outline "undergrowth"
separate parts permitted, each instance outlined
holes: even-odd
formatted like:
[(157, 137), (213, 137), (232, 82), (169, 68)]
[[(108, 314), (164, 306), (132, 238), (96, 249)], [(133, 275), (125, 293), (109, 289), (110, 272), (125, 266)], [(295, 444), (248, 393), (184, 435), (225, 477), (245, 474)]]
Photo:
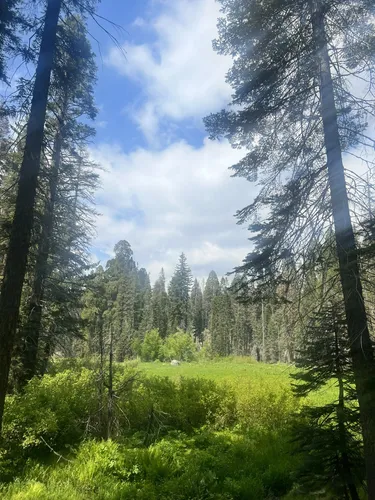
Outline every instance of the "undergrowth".
[[(107, 426), (108, 391), (100, 376), (95, 360), (79, 362), (65, 360), (56, 364), (45, 377), (32, 379), (22, 395), (10, 395), (7, 400), (0, 460), (1, 498), (18, 500), (41, 499), (68, 500), (73, 499), (250, 499), (299, 498), (294, 475), (299, 459), (290, 440), (290, 425), (298, 409), (288, 384), (280, 377), (277, 383), (274, 375), (257, 377), (258, 365), (233, 360), (232, 378), (227, 371), (229, 362), (221, 365), (226, 377), (194, 377), (194, 368), (201, 364), (193, 364), (178, 373), (170, 371), (171, 376), (152, 373), (134, 364), (116, 364), (114, 380), (115, 400), (112, 439), (104, 440)], [(241, 366), (250, 375), (240, 378)], [(208, 371), (217, 369), (207, 364)], [(217, 367), (221, 362), (211, 362)]]

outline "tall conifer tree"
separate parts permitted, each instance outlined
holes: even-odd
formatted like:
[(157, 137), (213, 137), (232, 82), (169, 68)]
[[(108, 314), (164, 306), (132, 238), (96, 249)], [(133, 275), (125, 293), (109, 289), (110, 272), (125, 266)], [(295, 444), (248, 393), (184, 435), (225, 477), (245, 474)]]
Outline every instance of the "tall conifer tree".
[(166, 283), (164, 271), (162, 268), (159, 277), (155, 283), (153, 288), (152, 295), (152, 305), (153, 323), (153, 327), (157, 329), (161, 337), (163, 338), (167, 337), (169, 320), (168, 318), (169, 304), (169, 299), (166, 290)]
[(220, 294), (220, 284), (216, 272), (212, 270), (209, 275), (205, 284), (203, 295), (203, 310), (204, 308), (203, 317), (203, 329), (209, 328), (209, 324), (211, 315), (212, 303), (215, 297)]
[[(50, 91), (51, 101), (48, 107), (48, 116), (46, 126), (46, 154), (50, 149), (52, 154), (51, 167), (45, 166), (42, 173), (46, 178), (46, 182), (41, 179), (39, 196), (45, 201), (42, 209), (40, 234), (37, 246), (35, 266), (32, 272), (32, 287), (28, 301), (25, 323), (21, 329), (22, 353), (22, 366), (20, 372), (23, 383), (30, 379), (36, 372), (38, 346), (41, 329), (43, 308), (48, 302), (45, 292), (47, 282), (49, 286), (49, 299), (53, 301), (53, 294), (57, 295), (61, 312), (63, 302), (69, 302), (61, 287), (57, 290), (53, 282), (52, 270), (57, 268), (61, 276), (69, 277), (71, 282), (80, 274), (79, 268), (85, 267), (84, 255), (89, 238), (87, 226), (83, 228), (78, 219), (85, 218), (85, 225), (90, 219), (86, 207), (80, 203), (80, 213), (78, 217), (75, 197), (83, 199), (87, 194), (91, 195), (96, 185), (96, 177), (89, 162), (85, 163), (82, 152), (94, 133), (93, 129), (80, 121), (83, 117), (94, 119), (96, 112), (93, 102), (93, 84), (95, 77), (95, 66), (90, 45), (80, 23), (73, 17), (67, 17), (58, 27), (58, 37)], [(69, 307), (73, 313), (76, 306), (77, 297), (75, 293)], [(59, 323), (65, 320), (72, 327), (66, 315), (61, 315)], [(80, 170), (79, 180), (75, 177)], [(77, 246), (78, 228), (79, 226), (79, 238)]]
[(5, 398), (7, 390), (12, 351), (14, 343), (19, 313), (22, 290), (26, 269), (31, 237), (36, 192), (43, 142), (47, 105), (47, 101), (56, 44), (57, 27), (62, 1), (58, 0), (49, 0), (46, 11), (34, 86), (33, 95), (27, 129), (23, 160), (20, 171), (15, 211), (9, 241), (0, 298), (0, 431), (1, 429)]
[(191, 301), (190, 311), (191, 309), (191, 323), (193, 332), (196, 340), (202, 343), (203, 339), (203, 296), (201, 288), (197, 279), (195, 279), (191, 292), (190, 303)]
[(176, 269), (171, 279), (168, 292), (169, 296), (170, 312), (170, 328), (173, 334), (178, 327), (186, 331), (189, 323), (189, 296), (192, 280), (191, 271), (187, 263), (186, 255), (183, 252), (180, 256)]
[[(234, 89), (233, 100), (236, 110), (224, 111), (206, 118), (206, 125), (212, 138), (226, 135), (234, 146), (247, 148), (249, 152), (233, 168), (236, 175), (252, 180), (260, 179), (261, 190), (253, 203), (238, 213), (240, 222), (250, 221), (256, 250), (247, 257), (241, 270), (246, 281), (268, 284), (281, 278), (282, 262), (294, 257), (296, 262), (306, 259), (312, 244), (323, 238), (328, 226), (334, 224), (341, 285), (362, 424), (366, 462), (369, 499), (375, 499), (375, 365), (362, 289), (358, 252), (349, 207), (346, 181), (351, 182), (344, 172), (342, 154), (359, 144), (373, 148), (373, 142), (366, 133), (367, 119), (374, 114), (373, 83), (370, 75), (374, 68), (372, 48), (374, 4), (366, 0), (320, 0), (298, 1), (220, 0), (225, 17), (219, 20), (219, 39), (213, 44), (219, 53), (234, 56), (234, 62), (227, 79)], [(351, 189), (351, 200), (360, 220), (362, 207), (361, 192)], [(351, 92), (355, 81), (367, 86), (367, 94)]]

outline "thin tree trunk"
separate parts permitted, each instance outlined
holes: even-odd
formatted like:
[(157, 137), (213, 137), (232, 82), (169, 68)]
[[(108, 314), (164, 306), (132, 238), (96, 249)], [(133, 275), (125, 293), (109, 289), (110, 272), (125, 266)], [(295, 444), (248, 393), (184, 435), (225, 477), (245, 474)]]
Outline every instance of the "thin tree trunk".
[(114, 403), (113, 380), (113, 329), (111, 323), (110, 328), (110, 338), (109, 361), (109, 371), (108, 394), (108, 406), (107, 429), (107, 439), (112, 439), (113, 423), (113, 409)]
[(19, 310), (29, 251), (33, 221), (33, 217), (37, 185), (44, 134), (44, 128), (49, 87), (56, 43), (57, 26), (61, 5), (61, 0), (49, 0), (47, 7), (37, 67), (29, 120), (28, 120), (26, 140), (23, 159), (19, 175), (18, 188), (15, 210), (5, 266), (0, 299), (0, 432), (8, 383), (12, 352), (19, 315)]
[(21, 358), (22, 367), (20, 377), (19, 386), (22, 387), (36, 374), (37, 368), (37, 357), (42, 318), (45, 283), (48, 273), (48, 260), (50, 253), (51, 241), (53, 230), (54, 213), (57, 191), (58, 180), (61, 163), (61, 153), (63, 138), (64, 117), (67, 104), (66, 99), (63, 106), (62, 117), (59, 121), (58, 128), (55, 138), (52, 165), (49, 182), (50, 186), (50, 197), (46, 205), (42, 223), (42, 232), (38, 249), (31, 299), (28, 305), (28, 316), (27, 321), (21, 336), (24, 340), (24, 346)]
[(339, 332), (337, 323), (335, 323), (335, 352), (336, 376), (338, 381), (339, 395), (336, 413), (338, 421), (338, 425), (340, 441), (341, 453), (342, 469), (343, 475), (342, 479), (345, 486), (345, 490), (349, 489), (351, 500), (360, 500), (352, 473), (352, 468), (349, 460), (347, 446), (347, 436), (345, 422), (345, 399), (343, 375), (340, 358), (339, 339)]
[(40, 375), (44, 375), (47, 371), (48, 364), (49, 360), (53, 353), (54, 349), (53, 341), (54, 335), (53, 327), (48, 333), (45, 343), (44, 349), (42, 355), (40, 370)]
[(74, 198), (72, 206), (72, 213), (70, 231), (70, 237), (67, 243), (68, 255), (70, 254), (73, 243), (77, 236), (77, 214), (78, 204), (79, 192), (81, 179), (82, 163), (81, 165), (82, 159), (80, 159), (78, 163), (78, 168), (75, 182), (74, 187)]
[(261, 315), (262, 335), (262, 361), (265, 362), (266, 362), (265, 342), (265, 322), (264, 303), (263, 299), (262, 297), (261, 304)]
[(334, 222), (337, 253), (339, 262), (340, 279), (342, 287), (353, 368), (360, 410), (363, 437), (368, 491), (369, 500), (375, 500), (375, 367), (372, 343), (370, 337), (361, 281), (357, 249), (354, 233), (351, 221), (342, 156), (335, 101), (328, 49), (325, 36), (324, 13), (319, 9), (312, 13), (313, 27), (320, 58), (320, 87), (321, 109), (323, 123), (329, 183), (331, 195), (332, 213)]
[[(100, 359), (99, 364), (99, 384), (98, 388), (99, 410), (99, 431), (101, 436), (106, 437), (107, 431), (104, 427), (105, 421), (106, 423), (104, 404), (104, 395), (105, 373), (104, 346), (103, 340), (102, 323), (98, 318), (98, 314), (95, 312), (95, 325), (94, 323), (95, 338), (98, 337)], [(98, 352), (94, 347), (92, 353)]]

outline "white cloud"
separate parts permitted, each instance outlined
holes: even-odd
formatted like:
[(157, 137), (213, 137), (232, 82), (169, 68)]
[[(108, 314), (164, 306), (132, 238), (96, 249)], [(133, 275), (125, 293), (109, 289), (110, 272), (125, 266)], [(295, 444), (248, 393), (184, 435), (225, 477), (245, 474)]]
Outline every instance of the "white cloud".
[[(143, 132), (150, 146), (150, 150), (140, 148), (130, 153), (123, 151), (121, 147), (108, 144), (98, 145), (92, 152), (93, 159), (105, 168), (101, 175), (103, 188), (97, 196), (98, 211), (102, 213), (97, 225), (98, 233), (95, 243), (97, 254), (110, 256), (115, 243), (121, 239), (127, 239), (133, 247), (135, 259), (151, 273), (152, 280), (156, 279), (160, 269), (164, 267), (167, 277), (171, 276), (180, 253), (184, 251), (196, 277), (203, 278), (214, 268), (220, 276), (238, 266), (250, 249), (246, 227), (236, 225), (233, 214), (251, 202), (257, 190), (255, 186), (242, 179), (231, 179), (227, 168), (244, 156), (245, 152), (231, 149), (228, 143), (211, 142), (207, 140), (198, 148), (177, 139), (183, 127), (192, 126), (201, 127), (202, 116), (221, 109), (230, 99), (231, 90), (224, 80), (231, 63), (230, 58), (217, 55), (212, 49), (212, 40), (217, 36), (216, 27), (217, 19), (220, 15), (218, 3), (214, 0), (149, 0), (143, 18), (136, 18), (130, 28), (145, 38), (141, 44), (127, 43), (123, 48), (127, 55), (113, 47), (105, 61), (125, 77), (137, 83), (140, 91), (133, 101), (122, 104)], [(356, 168), (358, 161), (345, 157), (346, 166)], [(148, 12), (156, 6), (158, 13), (149, 17)]]
[(131, 244), (137, 261), (151, 272), (153, 280), (156, 276), (163, 266), (168, 276), (172, 273), (180, 253), (185, 251), (195, 276), (199, 277), (206, 276), (212, 267), (221, 275), (239, 264), (249, 249), (247, 228), (236, 226), (233, 214), (251, 201), (255, 188), (243, 179), (231, 179), (227, 168), (241, 157), (241, 152), (234, 150), (225, 142), (213, 142), (206, 140), (201, 148), (196, 149), (184, 142), (179, 142), (159, 151), (148, 151), (142, 148), (126, 155), (119, 146), (100, 145), (92, 151), (92, 158), (104, 167), (102, 174), (102, 188), (97, 197), (97, 210), (103, 214), (98, 221), (98, 234), (95, 244), (96, 251), (110, 255), (114, 244), (121, 239), (127, 239)]
[(112, 48), (106, 62), (114, 67), (122, 74), (137, 81), (145, 93), (146, 103), (134, 113), (133, 117), (151, 143), (157, 134), (159, 121), (164, 118), (179, 121), (187, 118), (200, 120), (207, 113), (218, 110), (230, 100), (230, 88), (225, 81), (225, 75), (231, 65), (230, 58), (217, 55), (212, 48), (212, 40), (217, 36), (216, 23), (220, 14), (218, 3), (213, 0), (166, 0), (161, 3), (162, 8), (158, 15), (147, 22), (142, 19), (142, 27), (148, 26), (156, 40), (151, 43), (136, 45), (127, 43), (124, 47), (127, 55), (126, 60), (118, 49)]
[(111, 49), (106, 62), (139, 85), (139, 93), (132, 102), (124, 102), (126, 109), (143, 132), (149, 144), (149, 148), (139, 148), (132, 152), (125, 152), (120, 145), (101, 144), (92, 150), (93, 159), (103, 167), (102, 188), (97, 197), (97, 210), (103, 214), (98, 221), (98, 235), (94, 244), (98, 255), (110, 256), (115, 242), (126, 238), (132, 246), (136, 261), (150, 272), (153, 281), (163, 266), (167, 277), (171, 276), (181, 251), (185, 252), (194, 275), (199, 278), (206, 276), (212, 268), (222, 275), (239, 265), (249, 250), (248, 235), (245, 227), (237, 226), (234, 213), (252, 201), (256, 188), (242, 179), (231, 179), (228, 168), (243, 156), (243, 152), (232, 149), (227, 142), (211, 142), (207, 138), (199, 148), (179, 139), (181, 131), (191, 127), (202, 128), (202, 117), (225, 106), (230, 99), (230, 89), (224, 80), (231, 63), (230, 59), (216, 54), (212, 48), (212, 40), (217, 36), (216, 25), (220, 13), (218, 3), (213, 0), (150, 0), (148, 7), (157, 7), (158, 14), (135, 19), (130, 28), (145, 37), (142, 44), (125, 44), (126, 58), (117, 49)]

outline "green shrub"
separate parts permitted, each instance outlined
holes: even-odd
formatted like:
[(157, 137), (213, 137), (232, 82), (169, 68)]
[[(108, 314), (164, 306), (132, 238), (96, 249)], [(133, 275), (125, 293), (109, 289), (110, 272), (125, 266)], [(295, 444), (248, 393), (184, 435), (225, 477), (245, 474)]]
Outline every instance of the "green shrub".
[(165, 359), (170, 360), (175, 359), (181, 361), (185, 361), (190, 362), (195, 360), (197, 356), (197, 349), (193, 339), (191, 335), (180, 330), (174, 334), (167, 337), (164, 344), (163, 349), (163, 355)]
[(48, 375), (55, 375), (64, 372), (68, 370), (72, 370), (76, 372), (80, 372), (84, 368), (94, 370), (98, 368), (100, 361), (100, 356), (87, 356), (82, 358), (52, 358), (49, 362), (47, 371)]
[[(100, 416), (100, 408), (107, 408), (107, 392), (104, 385), (101, 392), (98, 372), (84, 368), (69, 370), (53, 375), (46, 375), (42, 378), (33, 378), (27, 385), (23, 393), (6, 397), (6, 402), (3, 425), (3, 440), (0, 452), (0, 479), (6, 479), (14, 475), (18, 467), (22, 467), (26, 459), (30, 457), (50, 457), (52, 448), (65, 454), (69, 452), (72, 447), (78, 445), (85, 436), (101, 436), (102, 428), (97, 423)], [(118, 394), (123, 395), (132, 391), (132, 384), (127, 382), (135, 375), (135, 366), (117, 365), (114, 374), (114, 384), (115, 390), (125, 388)]]
[(139, 354), (142, 361), (154, 361), (160, 358), (162, 354), (162, 340), (157, 329), (153, 329), (145, 334), (144, 339), (142, 343), (139, 347)]
[(277, 430), (286, 427), (292, 416), (296, 410), (298, 405), (289, 387), (273, 386), (262, 384), (243, 384), (237, 392), (238, 396), (238, 419), (239, 423), (243, 428), (248, 429), (259, 427), (268, 430)]
[(27, 386), (23, 394), (10, 396), (6, 400), (3, 428), (3, 437), (6, 442), (17, 443), (23, 449), (28, 449), (45, 447), (44, 440), (48, 441), (51, 446), (74, 444), (84, 432), (87, 420), (96, 410), (97, 404), (95, 386), (95, 373), (87, 368), (78, 372), (67, 370), (54, 376), (47, 375), (40, 379), (34, 377)]
[[(76, 371), (70, 370), (54, 375), (47, 375), (41, 379), (35, 378), (27, 385), (22, 395), (14, 395), (7, 398), (3, 432), (3, 446), (0, 452), (0, 478), (6, 479), (12, 477), (23, 465), (28, 458), (38, 458), (42, 460), (53, 456), (51, 448), (65, 456), (86, 437), (101, 437), (105, 435), (108, 399), (106, 384), (101, 383), (97, 372), (83, 368)], [(115, 403), (114, 412), (114, 437), (130, 436), (138, 432), (140, 441), (149, 444), (174, 429), (190, 432), (205, 425), (210, 425), (219, 428), (234, 424), (236, 417), (236, 399), (233, 391), (210, 380), (186, 378), (174, 381), (166, 377), (147, 377), (137, 373), (135, 366), (122, 365), (116, 365), (114, 376)]]
[(234, 424), (236, 417), (236, 402), (235, 395), (232, 389), (219, 385), (213, 381), (204, 379), (181, 378), (176, 382), (167, 377), (155, 377), (141, 378), (131, 392), (125, 393), (117, 400), (121, 410), (118, 415), (120, 422), (120, 427), (129, 433), (136, 431), (143, 432), (149, 431), (152, 435), (159, 436), (171, 429), (181, 430), (188, 432), (207, 424), (211, 424), (218, 428)]

